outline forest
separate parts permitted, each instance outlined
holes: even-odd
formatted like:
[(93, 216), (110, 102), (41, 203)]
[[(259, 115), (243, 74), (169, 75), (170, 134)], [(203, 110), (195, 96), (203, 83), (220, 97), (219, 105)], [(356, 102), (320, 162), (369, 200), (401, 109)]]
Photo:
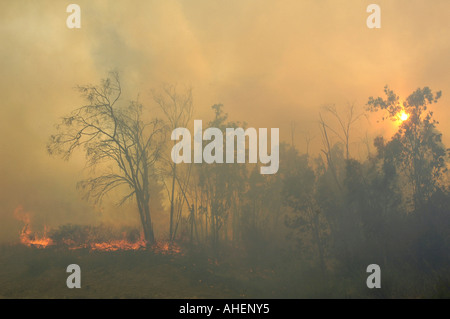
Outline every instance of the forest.
[[(379, 112), (385, 121), (397, 121), (398, 129), (392, 137), (379, 136), (367, 143), (368, 154), (364, 159), (353, 156), (350, 146), (353, 126), (364, 114), (358, 114), (351, 106), (345, 116), (329, 105), (326, 110), (336, 125), (319, 117), (320, 139), (315, 140), (320, 151), (316, 153), (297, 149), (293, 143), (281, 142), (279, 150), (279, 172), (271, 175), (261, 175), (259, 169), (262, 164), (174, 163), (169, 153), (176, 142), (169, 138), (173, 130), (193, 122), (194, 106), (192, 89), (179, 90), (174, 86), (166, 85), (163, 90), (153, 92), (154, 109), (124, 98), (118, 73), (113, 73), (98, 85), (78, 86), (79, 91), (87, 103), (62, 118), (48, 144), (48, 154), (68, 159), (78, 150), (84, 153), (87, 167), (92, 168), (92, 174), (78, 183), (78, 190), (88, 201), (99, 204), (106, 198), (116, 201), (118, 205), (133, 205), (140, 222), (136, 229), (128, 230), (127, 241), (139, 244), (134, 252), (104, 252), (99, 259), (118, 258), (116, 273), (122, 271), (121, 264), (136, 266), (136, 276), (146, 276), (147, 268), (138, 266), (149, 262), (150, 248), (164, 241), (173, 254), (162, 262), (171, 265), (158, 271), (173, 279), (168, 272), (175, 271), (179, 276), (192, 278), (201, 292), (194, 295), (217, 298), (234, 297), (306, 298), (310, 297), (429, 298), (448, 298), (450, 294), (450, 186), (447, 168), (450, 150), (443, 145), (438, 120), (433, 117), (433, 108), (441, 97), (441, 92), (433, 92), (429, 87), (419, 88), (403, 99), (387, 86), (382, 97), (368, 97), (364, 113)], [(94, 233), (109, 236), (104, 229), (77, 225), (64, 225), (48, 234), (55, 247), (78, 241), (78, 246)], [(232, 121), (221, 103), (211, 107), (212, 120), (202, 125), (222, 129), (249, 126), (246, 122)], [(381, 269), (381, 289), (367, 289), (366, 284), (366, 266), (377, 263)], [(159, 232), (154, 229), (155, 210), (163, 208), (165, 202), (167, 222)], [(193, 297), (178, 291), (168, 293), (162, 297)], [(133, 291), (130, 296), (147, 296), (142, 287)], [(78, 252), (56, 250), (45, 254), (74, 254)], [(99, 292), (96, 297), (111, 296)]]

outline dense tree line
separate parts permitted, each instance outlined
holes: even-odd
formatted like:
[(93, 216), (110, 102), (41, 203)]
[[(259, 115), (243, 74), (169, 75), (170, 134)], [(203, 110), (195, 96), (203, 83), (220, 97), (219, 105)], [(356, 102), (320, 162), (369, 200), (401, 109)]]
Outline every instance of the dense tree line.
[[(120, 84), (117, 74), (97, 86), (79, 87), (88, 104), (65, 117), (49, 144), (49, 152), (62, 154), (66, 159), (77, 147), (84, 147), (89, 163), (95, 166), (109, 160), (117, 165), (110, 171), (82, 182), (80, 186), (90, 198), (101, 199), (110, 189), (120, 186), (128, 190), (120, 202), (133, 198), (137, 204), (145, 238), (150, 242), (154, 241), (149, 201), (167, 200), (170, 204), (168, 239), (181, 241), (219, 254), (225, 246), (243, 250), (253, 261), (262, 262), (275, 258), (284, 251), (316, 267), (324, 274), (334, 271), (352, 272), (374, 262), (382, 266), (405, 265), (428, 271), (441, 271), (449, 267), (450, 229), (450, 187), (447, 167), (450, 151), (442, 144), (442, 137), (431, 108), (442, 97), (440, 92), (434, 93), (427, 87), (415, 91), (404, 101), (386, 86), (384, 97), (369, 98), (366, 112), (382, 112), (385, 120), (396, 120), (402, 111), (409, 117), (400, 123), (394, 136), (388, 140), (381, 135), (373, 140), (374, 150), (364, 159), (354, 158), (348, 148), (352, 124), (359, 118), (351, 107), (348, 119), (341, 117), (334, 107), (327, 110), (339, 121), (335, 129), (321, 118), (319, 122), (323, 145), (321, 153), (315, 156), (284, 143), (280, 147), (280, 171), (273, 175), (260, 175), (257, 164), (174, 164), (170, 159), (171, 146), (170, 133), (174, 128), (188, 125), (193, 113), (192, 90), (177, 91), (175, 87), (167, 86), (159, 92), (154, 93), (154, 100), (163, 112), (159, 120), (137, 101), (127, 102), (120, 99)], [(228, 127), (245, 127), (247, 123), (231, 122), (222, 104), (212, 106), (213, 118), (208, 124), (224, 131)], [(151, 192), (150, 183), (157, 183), (165, 189), (165, 193)], [(330, 143), (333, 134), (340, 140), (336, 143)]]

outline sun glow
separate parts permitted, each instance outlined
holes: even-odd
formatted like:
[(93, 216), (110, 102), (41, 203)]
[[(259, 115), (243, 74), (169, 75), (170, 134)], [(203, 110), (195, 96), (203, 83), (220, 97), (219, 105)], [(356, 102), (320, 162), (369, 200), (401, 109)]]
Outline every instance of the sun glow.
[(409, 114), (408, 114), (403, 111), (399, 114), (399, 120), (403, 122), (404, 121), (405, 121), (409, 118)]

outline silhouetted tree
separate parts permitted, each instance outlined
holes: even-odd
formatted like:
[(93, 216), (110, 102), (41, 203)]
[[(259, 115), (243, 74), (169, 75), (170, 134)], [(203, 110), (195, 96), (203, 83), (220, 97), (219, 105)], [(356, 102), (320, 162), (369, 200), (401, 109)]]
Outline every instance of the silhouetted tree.
[[(185, 92), (180, 93), (175, 86), (169, 85), (164, 85), (160, 92), (153, 92), (153, 98), (165, 115), (165, 132), (170, 135), (173, 130), (180, 127), (186, 127), (192, 116), (193, 110), (192, 90), (188, 88)], [(168, 193), (170, 204), (169, 235), (170, 240), (174, 240), (175, 230), (174, 214), (175, 210), (176, 198), (178, 198), (178, 202), (179, 216), (181, 216), (181, 208), (184, 201), (183, 193), (185, 190), (181, 189), (177, 197), (176, 190), (178, 184), (180, 186), (185, 185), (176, 180), (181, 178), (177, 174), (177, 166), (171, 159), (169, 151), (167, 156), (164, 157), (165, 161), (165, 167), (169, 167), (170, 171), (163, 170), (165, 175), (170, 177), (171, 181), (170, 190)], [(172, 142), (175, 146), (176, 141)]]
[[(78, 187), (82, 190), (87, 198), (99, 201), (110, 191), (120, 186), (124, 186), (129, 189), (128, 193), (121, 199), (120, 204), (134, 197), (136, 201), (145, 238), (150, 243), (154, 242), (154, 235), (149, 203), (151, 195), (151, 183), (150, 179), (154, 173), (155, 163), (159, 158), (162, 142), (161, 126), (160, 121), (154, 119), (146, 121), (143, 116), (143, 106), (137, 101), (123, 103), (120, 99), (122, 92), (118, 74), (112, 72), (109, 78), (102, 81), (100, 85), (79, 86), (78, 90), (85, 99), (87, 104), (76, 109), (67, 116), (63, 117), (61, 122), (57, 127), (57, 134), (51, 136), (48, 145), (48, 153), (59, 155), (67, 160), (77, 148), (83, 148), (85, 152), (88, 166), (101, 168), (104, 173), (99, 176), (89, 178), (78, 183)], [(108, 169), (102, 163), (111, 163), (116, 164)]]
[(433, 112), (429, 109), (429, 105), (437, 102), (441, 96), (441, 92), (434, 93), (427, 87), (417, 89), (401, 103), (400, 97), (386, 86), (384, 90), (386, 97), (384, 99), (380, 97), (376, 98), (370, 97), (368, 103), (368, 110), (373, 111), (381, 110), (387, 112), (387, 118), (394, 120), (398, 119), (399, 114), (403, 112), (409, 117), (401, 123), (397, 132), (389, 143), (392, 145), (391, 149), (395, 151), (394, 157), (398, 166), (407, 177), (412, 189), (412, 194), (414, 209), (416, 209), (425, 203), (438, 187), (439, 181), (446, 169), (446, 162), (448, 159), (447, 151), (442, 142), (442, 135), (436, 128), (437, 121), (433, 120)]
[(283, 179), (282, 193), (285, 204), (292, 209), (292, 214), (287, 214), (285, 221), (286, 226), (304, 233), (310, 233), (312, 240), (312, 245), (316, 246), (320, 269), (324, 274), (326, 270), (325, 259), (324, 230), (326, 222), (319, 206), (316, 200), (317, 185), (316, 180), (316, 175), (313, 169), (309, 164), (308, 155), (299, 155), (294, 148), (291, 148), (284, 154), (288, 160), (285, 163), (286, 167), (282, 169)]

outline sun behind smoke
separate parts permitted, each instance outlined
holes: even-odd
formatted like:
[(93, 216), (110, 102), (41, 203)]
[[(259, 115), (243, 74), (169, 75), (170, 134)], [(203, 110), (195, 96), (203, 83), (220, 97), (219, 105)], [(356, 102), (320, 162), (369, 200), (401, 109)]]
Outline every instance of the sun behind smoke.
[(399, 120), (402, 122), (406, 121), (409, 117), (409, 114), (408, 114), (403, 111), (399, 114)]

